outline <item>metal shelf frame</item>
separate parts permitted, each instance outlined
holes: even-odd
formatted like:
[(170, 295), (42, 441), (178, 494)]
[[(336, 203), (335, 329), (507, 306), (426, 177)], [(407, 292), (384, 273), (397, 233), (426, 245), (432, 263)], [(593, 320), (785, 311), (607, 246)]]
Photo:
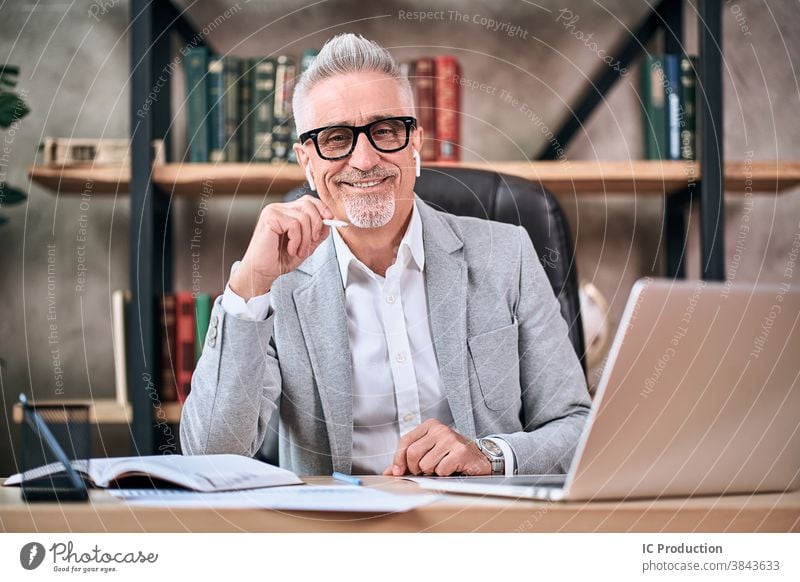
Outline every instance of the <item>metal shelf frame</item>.
[(205, 46), (205, 41), (192, 25), (172, 3), (164, 0), (130, 0), (129, 11), (130, 29), (130, 123), (131, 139), (130, 224), (129, 231), (130, 247), (129, 266), (130, 270), (131, 308), (126, 340), (129, 347), (127, 378), (131, 400), (133, 420), (131, 425), (134, 454), (147, 455), (156, 452), (159, 440), (164, 438), (163, 426), (153, 421), (157, 414), (161, 366), (161, 344), (157, 322), (160, 295), (172, 291), (173, 274), (172, 255), (172, 231), (168, 212), (169, 196), (154, 184), (152, 171), (153, 165), (152, 139), (163, 139), (168, 162), (170, 154), (170, 62), (172, 33), (178, 33), (186, 43)]

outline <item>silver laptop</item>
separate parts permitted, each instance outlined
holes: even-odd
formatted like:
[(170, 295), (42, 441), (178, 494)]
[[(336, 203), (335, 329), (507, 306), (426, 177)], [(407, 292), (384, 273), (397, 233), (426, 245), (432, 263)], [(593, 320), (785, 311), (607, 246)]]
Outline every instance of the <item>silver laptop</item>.
[(442, 491), (561, 500), (590, 500), (777, 492), (800, 488), (800, 291), (786, 284), (740, 284), (644, 279), (634, 285), (608, 358), (586, 426), (567, 476), (549, 476), (414, 478), (421, 486)]

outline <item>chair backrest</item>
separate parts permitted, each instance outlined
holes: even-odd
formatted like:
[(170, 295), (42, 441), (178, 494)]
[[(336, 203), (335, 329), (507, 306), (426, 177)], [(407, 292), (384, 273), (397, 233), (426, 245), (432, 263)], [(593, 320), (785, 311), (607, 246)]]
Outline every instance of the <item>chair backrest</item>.
[(575, 255), (568, 223), (560, 204), (553, 194), (539, 184), (522, 178), (482, 170), (440, 167), (423, 169), (415, 185), (415, 192), (431, 206), (455, 215), (470, 216), (523, 226), (528, 233), (561, 307), (562, 316), (568, 324), (570, 340), (585, 370), (585, 352), (583, 326), (580, 312), (578, 280)]
[[(421, 199), (435, 208), (455, 215), (476, 217), (523, 226), (529, 234), (561, 308), (561, 312), (569, 328), (569, 338), (586, 372), (584, 337), (580, 308), (576, 260), (567, 219), (559, 203), (553, 194), (539, 184), (522, 178), (482, 170), (459, 168), (438, 167), (434, 168), (423, 168), (414, 189)], [(288, 193), (285, 200), (294, 200), (305, 194), (313, 193), (305, 186)]]

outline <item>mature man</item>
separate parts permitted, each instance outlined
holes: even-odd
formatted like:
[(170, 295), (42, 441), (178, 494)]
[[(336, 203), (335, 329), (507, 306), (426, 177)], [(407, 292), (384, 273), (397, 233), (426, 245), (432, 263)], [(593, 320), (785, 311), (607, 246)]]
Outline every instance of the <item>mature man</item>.
[[(263, 442), (271, 414), (280, 413), (280, 464), (300, 474), (329, 474), (333, 471), (364, 474), (523, 474), (564, 472), (568, 467), (589, 408), (585, 379), (556, 300), (526, 232), (522, 228), (471, 218), (460, 218), (434, 210), (413, 194), (424, 130), (416, 124), (411, 87), (385, 48), (347, 33), (329, 40), (296, 87), (293, 105), (300, 143), (293, 147), (319, 200), (308, 195), (293, 203), (268, 205), (262, 212), (245, 255), (234, 268), (224, 295), (214, 305), (206, 344), (181, 416), (181, 441), (184, 452), (255, 454)], [(324, 225), (326, 218), (350, 223), (347, 227)]]

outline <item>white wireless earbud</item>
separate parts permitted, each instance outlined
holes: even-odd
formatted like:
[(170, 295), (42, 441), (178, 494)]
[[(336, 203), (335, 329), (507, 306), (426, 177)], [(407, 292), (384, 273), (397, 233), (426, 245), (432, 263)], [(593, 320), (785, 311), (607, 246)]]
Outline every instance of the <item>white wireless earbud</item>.
[(416, 177), (420, 176), (421, 165), (421, 161), (420, 156), (417, 150), (413, 150), (413, 156), (415, 160), (415, 173)]
[(309, 186), (309, 187), (312, 191), (316, 191), (316, 186), (311, 172), (310, 163), (306, 165), (305, 169), (305, 173)]

